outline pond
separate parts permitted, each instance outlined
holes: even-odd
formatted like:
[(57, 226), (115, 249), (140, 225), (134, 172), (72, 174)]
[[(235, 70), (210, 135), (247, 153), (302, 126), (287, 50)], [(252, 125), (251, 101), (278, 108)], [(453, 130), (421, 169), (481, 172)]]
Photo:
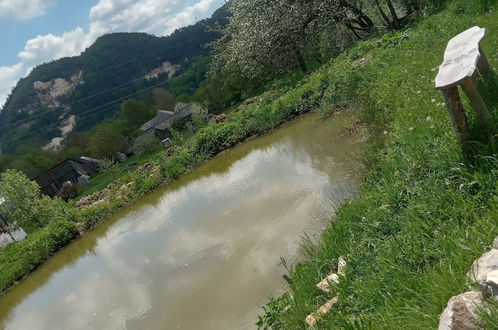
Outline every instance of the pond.
[(281, 291), (285, 284), (282, 275), (287, 274), (280, 257), (293, 265), (299, 260), (300, 245), (305, 232), (316, 237), (327, 224), (336, 207), (355, 193), (358, 173), (356, 154), (363, 144), (362, 136), (344, 134), (345, 113), (326, 119), (308, 115), (296, 120), (268, 135), (249, 140), (217, 156), (191, 173), (145, 197), (131, 207), (124, 209), (91, 232), (67, 246), (45, 264), (0, 298), (0, 328), (15, 329), (254, 329), (260, 309), (269, 296)]

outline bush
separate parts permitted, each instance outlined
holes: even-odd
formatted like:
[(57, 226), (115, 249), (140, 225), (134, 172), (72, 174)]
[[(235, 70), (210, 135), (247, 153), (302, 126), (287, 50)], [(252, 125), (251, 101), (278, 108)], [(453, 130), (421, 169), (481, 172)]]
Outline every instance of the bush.
[(6, 216), (11, 224), (16, 223), (27, 228), (31, 228), (41, 226), (51, 221), (64, 219), (69, 212), (66, 203), (57, 198), (53, 199), (41, 195), (40, 188), (38, 184), (34, 181), (29, 180), (23, 173), (15, 170), (8, 170), (1, 174), (0, 189), (0, 194), (5, 201), (0, 205), (0, 212)]
[(0, 251), (0, 265), (3, 265), (0, 269), (0, 293), (4, 291), (13, 285), (15, 281), (21, 278), (26, 274), (37, 267), (48, 259), (52, 255), (61, 248), (68, 244), (72, 240), (77, 237), (78, 233), (76, 226), (73, 222), (65, 220), (52, 222), (44, 228), (32, 235), (30, 235), (23, 241), (17, 243), (11, 244)]
[(147, 155), (152, 154), (160, 149), (161, 149), (161, 142), (151, 134), (146, 134), (148, 135), (143, 135), (136, 138), (133, 143), (132, 148), (133, 153), (136, 155)]

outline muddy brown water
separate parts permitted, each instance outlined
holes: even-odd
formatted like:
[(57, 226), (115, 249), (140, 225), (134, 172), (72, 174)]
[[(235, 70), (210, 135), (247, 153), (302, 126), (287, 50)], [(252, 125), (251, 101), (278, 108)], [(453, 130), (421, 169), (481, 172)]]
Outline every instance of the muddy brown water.
[(25, 330), (48, 329), (254, 329), (260, 309), (258, 305), (266, 302), (268, 296), (279, 292), (285, 286), (282, 277), (286, 272), (280, 257), (293, 264), (299, 259), (299, 248), (303, 234), (318, 235), (326, 224), (323, 215), (333, 213), (336, 206), (355, 193), (357, 168), (355, 154), (363, 144), (359, 136), (341, 136), (346, 119), (344, 113), (325, 120), (309, 115), (294, 121), (266, 136), (253, 139), (221, 154), (176, 182), (149, 195), (130, 207), (123, 210), (88, 234), (70, 244), (13, 289), (0, 297), (0, 328)]

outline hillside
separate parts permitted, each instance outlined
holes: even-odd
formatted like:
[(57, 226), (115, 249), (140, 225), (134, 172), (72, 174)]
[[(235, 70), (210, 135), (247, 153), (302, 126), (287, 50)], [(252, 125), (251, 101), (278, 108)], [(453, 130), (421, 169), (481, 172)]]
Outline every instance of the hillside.
[[(6, 101), (0, 117), (2, 151), (13, 152), (18, 145), (27, 143), (39, 145), (61, 135), (61, 127), (68, 126), (80, 131), (90, 128), (113, 114), (119, 107), (119, 102), (109, 103), (153, 86), (167, 87), (168, 80), (186, 71), (199, 57), (207, 55), (206, 45), (220, 36), (210, 28), (217, 24), (226, 25), (227, 11), (221, 7), (212, 17), (176, 31), (172, 35), (165, 37), (158, 37), (142, 33), (115, 33), (102, 36), (79, 56), (59, 59), (36, 67), (29, 75), (19, 81)], [(190, 89), (190, 93), (196, 88), (195, 84)]]

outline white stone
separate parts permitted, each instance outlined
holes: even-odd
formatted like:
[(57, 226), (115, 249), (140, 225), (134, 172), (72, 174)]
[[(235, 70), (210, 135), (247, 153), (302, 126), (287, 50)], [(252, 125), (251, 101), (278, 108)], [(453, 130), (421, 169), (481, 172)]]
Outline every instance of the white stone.
[(476, 70), (478, 62), (481, 56), (479, 46), (480, 43), (485, 36), (486, 30), (477, 26), (475, 26), (461, 33), (450, 40), (445, 51), (444, 60), (439, 69), (435, 82), (437, 89), (443, 89), (458, 85), (463, 81), (473, 76)]
[(483, 298), (481, 292), (471, 291), (453, 297), (449, 300), (446, 308), (441, 315), (438, 330), (466, 330), (477, 329), (479, 324), (477, 310), (482, 306)]
[(498, 270), (496, 270), (488, 273), (486, 277), (486, 282), (487, 288), (489, 292), (494, 299), (498, 300)]
[(345, 258), (342, 256), (341, 255), (338, 259), (338, 269), (337, 274), (341, 276), (345, 276), (346, 274), (346, 268), (347, 264)]
[(485, 297), (490, 297), (492, 294), (492, 287), (487, 284), (487, 277), (489, 273), (498, 270), (498, 249), (493, 249), (483, 254), (483, 255), (473, 263), (471, 269), (467, 275), (472, 282), (476, 282), (479, 286), (482, 292)]
[(310, 327), (314, 327), (319, 319), (324, 315), (328, 313), (332, 308), (339, 300), (339, 299), (338, 295), (332, 299), (328, 301), (318, 309), (318, 310), (311, 314), (307, 316), (305, 320), (308, 326)]
[(330, 274), (316, 285), (317, 288), (324, 292), (329, 293), (330, 291), (330, 284), (339, 284), (339, 278), (337, 274), (333, 273), (331, 274)]
[(492, 248), (494, 249), (498, 249), (498, 236), (494, 239)]

